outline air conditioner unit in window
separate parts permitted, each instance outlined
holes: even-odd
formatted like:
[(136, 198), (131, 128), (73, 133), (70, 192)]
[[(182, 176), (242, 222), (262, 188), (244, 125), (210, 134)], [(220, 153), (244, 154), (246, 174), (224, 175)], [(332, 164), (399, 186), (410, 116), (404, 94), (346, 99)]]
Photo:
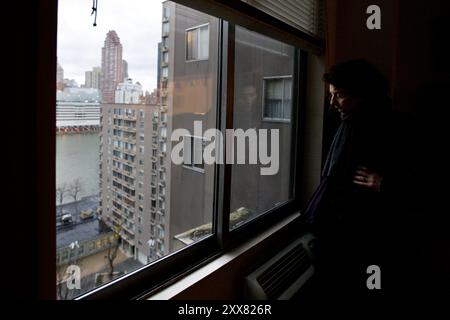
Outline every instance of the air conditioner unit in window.
[(289, 299), (300, 290), (301, 287), (313, 276), (314, 272), (312, 251), (311, 250), (314, 244), (315, 239), (312, 234), (307, 233), (286, 247), (277, 254), (251, 273), (245, 277), (245, 299), (264, 300), (268, 299), (277, 300), (285, 300)]

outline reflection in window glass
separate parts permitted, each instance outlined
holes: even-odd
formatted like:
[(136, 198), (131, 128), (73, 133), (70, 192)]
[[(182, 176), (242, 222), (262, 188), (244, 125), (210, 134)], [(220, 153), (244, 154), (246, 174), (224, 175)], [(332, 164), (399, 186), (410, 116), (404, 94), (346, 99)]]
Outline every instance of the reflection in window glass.
[[(234, 109), (234, 128), (243, 130), (246, 134), (244, 138), (246, 143), (246, 162), (242, 164), (235, 163), (232, 167), (231, 185), (230, 222), (230, 229), (236, 228), (255, 217), (288, 201), (292, 198), (291, 149), (292, 125), (287, 120), (291, 118), (292, 80), (294, 65), (294, 47), (240, 27), (236, 27)], [(251, 152), (258, 159), (257, 164), (250, 164)], [(267, 150), (261, 149), (261, 143), (267, 141)], [(277, 135), (270, 130), (278, 130), (278, 139), (271, 140)], [(260, 155), (266, 155), (270, 161), (265, 161)], [(266, 121), (267, 118), (284, 121)], [(235, 145), (239, 144), (239, 138), (235, 138)], [(265, 129), (268, 135), (261, 134)]]
[(187, 60), (204, 60), (208, 59), (209, 51), (209, 26), (205, 25), (191, 29), (186, 31), (186, 48)]
[(292, 81), (290, 77), (286, 77), (282, 78), (272, 78), (264, 79), (264, 94), (263, 115), (264, 119), (271, 120), (290, 120), (291, 108), (291, 94)]
[[(215, 127), (216, 111), (215, 107), (217, 80), (217, 46), (209, 46), (217, 43), (218, 22), (215, 18), (169, 1), (130, 0), (126, 2), (127, 12), (133, 13), (133, 20), (139, 28), (129, 28), (129, 21), (125, 19), (122, 0), (109, 0), (103, 7), (103, 21), (93, 28), (90, 14), (85, 14), (84, 1), (59, 0), (58, 15), (57, 131), (56, 135), (57, 145), (56, 169), (57, 173), (57, 284), (58, 299), (70, 299), (200, 240), (211, 234), (214, 187), (214, 169), (212, 165), (196, 164), (202, 173), (171, 162), (172, 142), (170, 138), (175, 129), (185, 129), (193, 135), (193, 121), (201, 121), (205, 130)], [(192, 59), (208, 59), (201, 70), (186, 62), (186, 30), (192, 30)], [(194, 139), (193, 145), (195, 152), (202, 153), (203, 144)], [(116, 100), (116, 89), (120, 88), (120, 101)], [(80, 272), (70, 273), (73, 267)]]

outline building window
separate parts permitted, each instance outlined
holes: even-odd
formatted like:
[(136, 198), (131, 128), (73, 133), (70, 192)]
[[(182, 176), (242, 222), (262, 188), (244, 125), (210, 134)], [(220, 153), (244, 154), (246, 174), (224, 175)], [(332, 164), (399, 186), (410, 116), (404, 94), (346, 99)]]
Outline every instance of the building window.
[(170, 9), (167, 7), (163, 7), (163, 19), (166, 20), (170, 18)]
[(167, 78), (168, 76), (168, 67), (163, 67), (162, 70), (162, 77), (163, 77)]
[(164, 37), (162, 41), (163, 45), (163, 48), (166, 49), (168, 48), (168, 39), (169, 39), (168, 37)]
[(283, 77), (265, 78), (263, 86), (264, 90), (263, 117), (264, 120), (271, 120), (290, 121), (291, 117), (292, 103), (292, 77), (290, 76)]
[(204, 168), (204, 163), (203, 154), (206, 143), (204, 139), (200, 137), (188, 136), (183, 136), (183, 166), (190, 168), (193, 168), (203, 170)]
[(207, 60), (209, 57), (209, 24), (204, 25), (200, 26), (190, 29), (186, 30), (186, 61), (199, 60)]
[(168, 35), (169, 31), (169, 22), (164, 22), (162, 25), (162, 34), (164, 35)]

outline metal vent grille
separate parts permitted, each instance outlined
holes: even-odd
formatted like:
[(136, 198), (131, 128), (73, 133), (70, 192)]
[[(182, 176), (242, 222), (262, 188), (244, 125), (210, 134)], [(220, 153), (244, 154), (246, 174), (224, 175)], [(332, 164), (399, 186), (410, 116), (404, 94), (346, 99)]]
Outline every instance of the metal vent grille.
[(285, 248), (275, 256), (261, 266), (256, 270), (246, 277), (247, 283), (247, 298), (256, 299), (287, 299), (294, 295), (312, 275), (314, 271), (311, 257), (310, 246), (314, 238), (309, 233), (294, 242)]
[(311, 261), (306, 251), (301, 244), (299, 244), (284, 255), (281, 259), (271, 266), (262, 274), (257, 279), (257, 280), (267, 295), (268, 299), (276, 299), (297, 279), (311, 266)]

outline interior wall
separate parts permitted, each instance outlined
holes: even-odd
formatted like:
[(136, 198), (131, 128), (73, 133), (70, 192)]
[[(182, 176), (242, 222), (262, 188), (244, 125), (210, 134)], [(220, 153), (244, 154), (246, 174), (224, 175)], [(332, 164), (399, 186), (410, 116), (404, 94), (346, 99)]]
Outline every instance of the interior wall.
[(313, 193), (320, 181), (321, 170), (322, 152), (323, 127), (324, 107), (324, 84), (322, 80), (322, 76), (325, 71), (325, 67), (324, 56), (309, 54), (307, 59), (306, 92), (305, 111), (303, 115), (305, 118), (303, 122), (303, 128), (300, 128), (302, 133), (301, 137), (302, 141), (302, 152), (301, 156), (303, 165), (301, 175), (302, 179), (301, 184), (302, 206)]
[[(411, 236), (411, 244), (416, 246), (417, 262), (420, 266), (416, 280), (418, 285), (427, 288), (450, 290), (450, 237), (447, 231), (450, 227), (448, 195), (449, 170), (444, 168), (448, 167), (449, 159), (445, 153), (448, 142), (448, 104), (444, 96), (449, 87), (450, 74), (449, 61), (450, 54), (448, 43), (449, 2), (440, 0), (428, 1), (385, 0), (368, 1), (340, 0), (328, 0), (327, 5), (327, 45), (327, 65), (355, 58), (364, 58), (375, 64), (387, 77), (390, 82), (393, 101), (393, 108), (407, 119), (410, 131), (405, 134), (410, 137), (413, 148), (410, 161), (415, 164), (414, 183), (417, 187), (416, 196), (411, 196), (410, 210), (405, 226)], [(366, 20), (369, 16), (366, 12), (367, 6), (377, 4), (381, 10), (381, 30), (369, 30), (366, 26)]]

